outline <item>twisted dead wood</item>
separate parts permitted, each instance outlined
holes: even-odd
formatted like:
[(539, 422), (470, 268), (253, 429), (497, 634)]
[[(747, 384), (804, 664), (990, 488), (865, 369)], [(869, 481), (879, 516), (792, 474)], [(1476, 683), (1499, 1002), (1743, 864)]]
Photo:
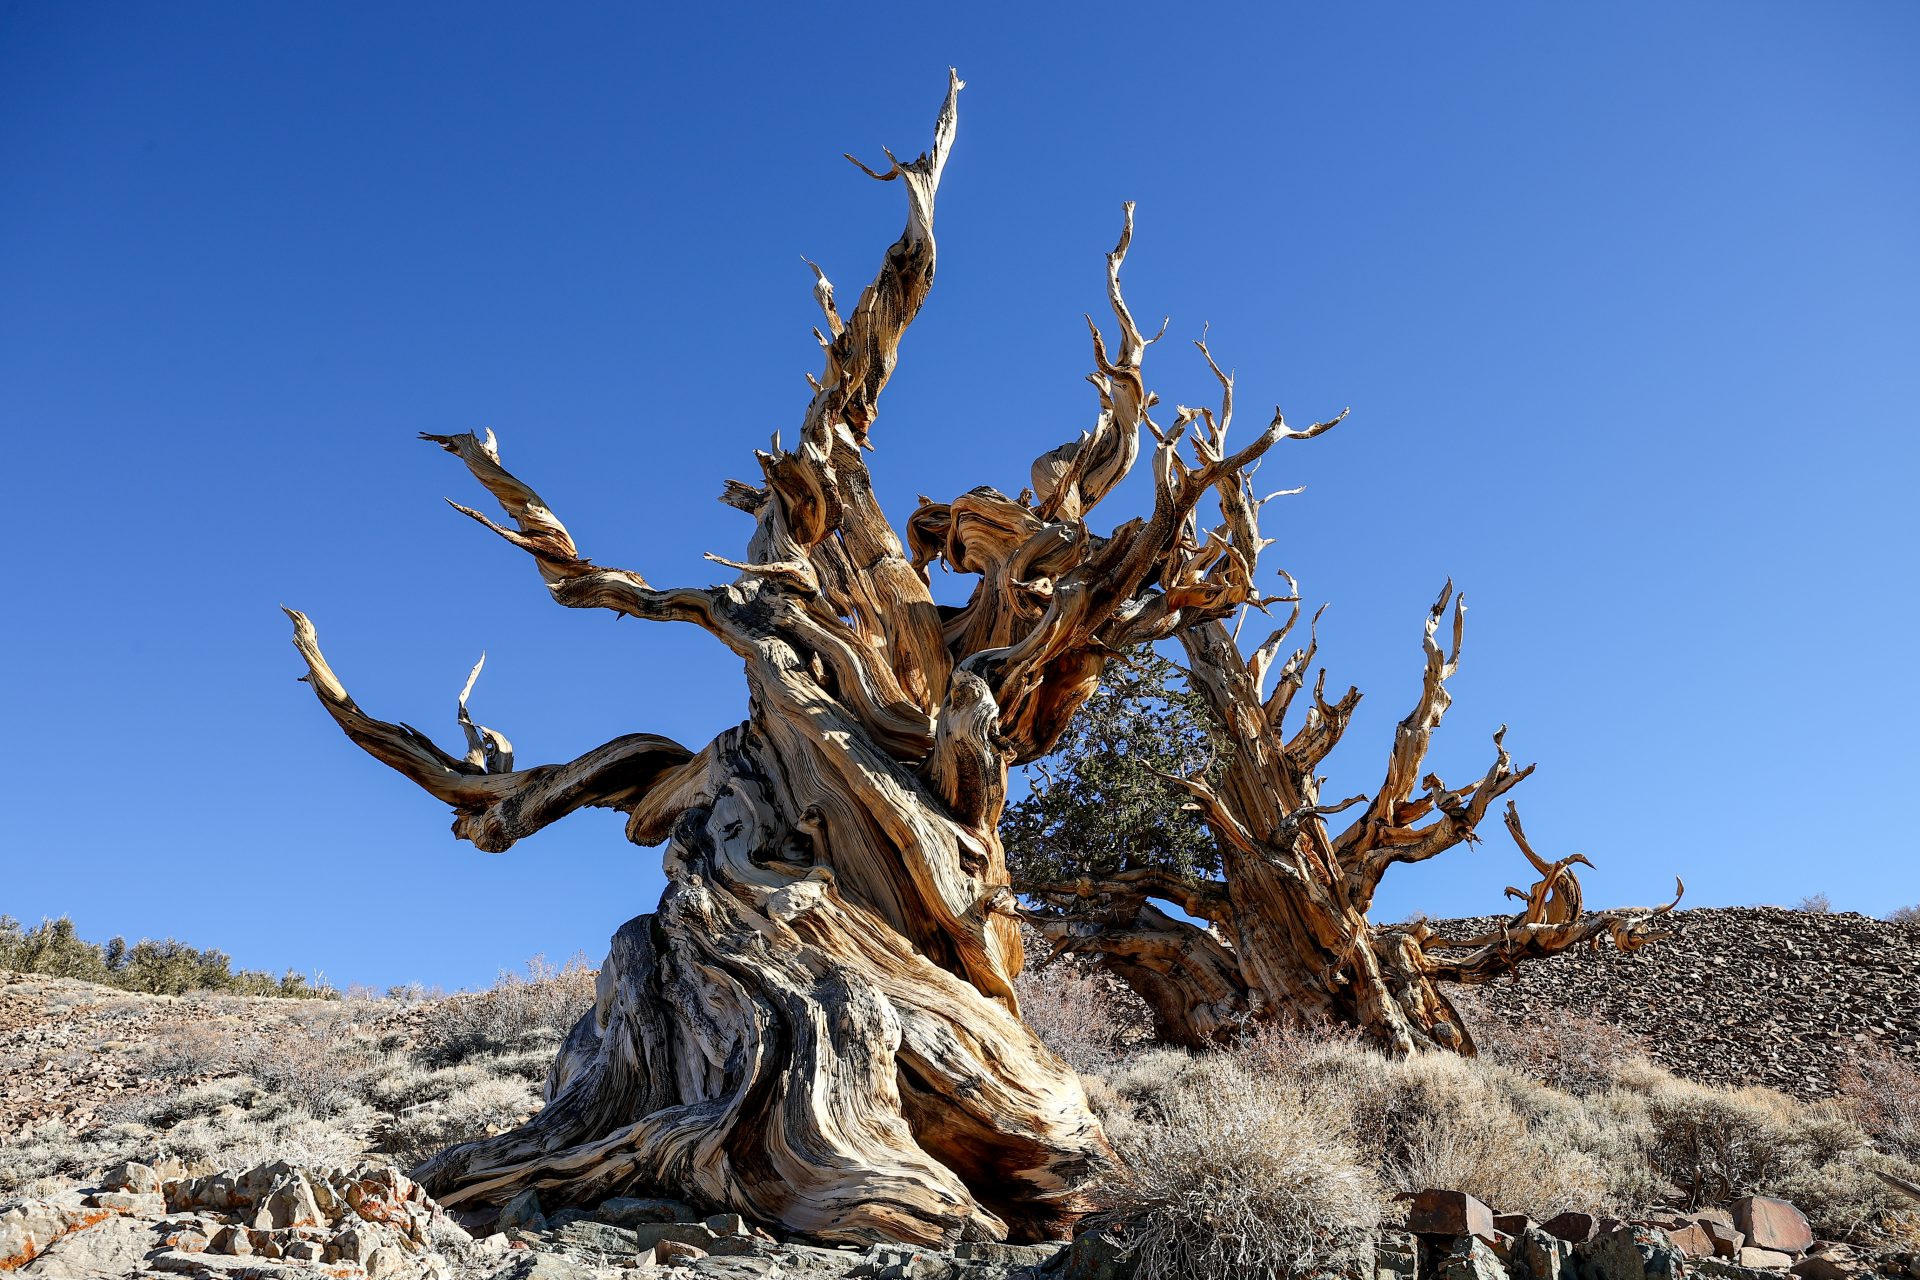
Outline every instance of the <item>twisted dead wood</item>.
[[(1180, 453), (1187, 424), (1160, 429), (1140, 369), (1148, 345), (1120, 293), (1133, 209), (1106, 269), (1116, 340), (1092, 330), (1099, 412), (1094, 428), (1035, 462), (1033, 493), (1012, 499), (985, 488), (913, 512), (904, 546), (877, 503), (864, 458), (901, 340), (934, 279), (934, 198), (955, 137), (958, 78), (952, 78), (927, 153), (867, 174), (905, 186), (908, 223), (849, 312), (815, 266), (823, 364), (793, 443), (758, 452), (758, 482), (728, 481), (721, 500), (753, 517), (752, 532), (730, 583), (659, 589), (637, 572), (592, 564), (538, 493), (506, 469), (493, 434), (424, 437), (458, 457), (506, 516), (456, 507), (529, 555), (557, 603), (701, 627), (742, 659), (751, 696), (749, 719), (696, 753), (652, 734), (624, 736), (566, 764), (517, 769), (505, 738), (460, 710), (470, 752), (455, 759), (413, 729), (363, 713), (328, 665), (304, 616), (292, 614), (310, 685), (350, 739), (453, 808), (455, 835), (496, 852), (583, 805), (621, 810), (634, 844), (663, 843), (668, 886), (657, 909), (622, 928), (600, 975), (597, 1008), (575, 1028), (550, 1073), (545, 1109), (520, 1129), (437, 1154), (415, 1172), (444, 1204), (498, 1203), (531, 1186), (550, 1204), (651, 1187), (827, 1240), (1023, 1239), (1055, 1234), (1085, 1206), (1083, 1187), (1111, 1156), (1076, 1077), (1020, 1023), (1012, 983), (1025, 961), (999, 833), (1009, 763), (1045, 754), (1095, 686), (1110, 653), (1229, 613), (1250, 598), (1250, 564), (1232, 545), (1191, 537), (1194, 508), (1282, 439), (1303, 437), (1279, 417), (1237, 453), (1196, 438), (1191, 462)], [(1152, 510), (1102, 536), (1086, 518), (1137, 461), (1142, 426), (1154, 433)], [(980, 577), (966, 607), (938, 608), (926, 576), (934, 563)]]
[[(1482, 983), (1511, 972), (1517, 964), (1605, 938), (1630, 951), (1658, 937), (1656, 921), (1676, 904), (1583, 915), (1576, 855), (1551, 862), (1535, 854), (1509, 801), (1506, 825), (1540, 878), (1529, 890), (1507, 890), (1526, 905), (1503, 927), (1479, 938), (1448, 940), (1422, 925), (1377, 926), (1367, 918), (1376, 889), (1392, 865), (1425, 861), (1470, 840), (1492, 804), (1534, 771), (1513, 766), (1500, 729), (1493, 737), (1494, 757), (1483, 775), (1456, 789), (1423, 768), (1428, 746), (1451, 701), (1445, 684), (1458, 668), (1466, 604), (1447, 583), (1425, 621), (1421, 692), (1395, 732), (1381, 786), (1372, 794), (1324, 802), (1318, 768), (1339, 741), (1361, 696), (1356, 688), (1328, 702), (1322, 667), (1297, 727), (1287, 731), (1288, 711), (1305, 685), (1318, 648), (1314, 634), (1267, 679), (1301, 612), (1297, 589), (1285, 572), (1288, 594), (1244, 605), (1290, 604), (1287, 620), (1246, 654), (1222, 616), (1186, 614), (1169, 630), (1185, 648), (1192, 685), (1204, 695), (1225, 748), (1219, 778), (1170, 777), (1213, 831), (1221, 854), (1222, 879), (1198, 884), (1138, 873), (1021, 887), (1038, 906), (1031, 918), (1057, 949), (1095, 956), (1147, 1000), (1168, 1038), (1194, 1047), (1216, 1042), (1252, 1022), (1286, 1019), (1358, 1026), (1383, 1048), (1402, 1054), (1427, 1047), (1472, 1053), (1472, 1036), (1441, 989), (1448, 983)], [(1267, 540), (1257, 522), (1264, 503), (1297, 490), (1256, 498), (1246, 469), (1231, 469), (1214, 478), (1222, 524), (1203, 539), (1191, 524), (1185, 541), (1197, 556), (1232, 557), (1236, 579), (1249, 584)], [(1197, 343), (1221, 388), (1221, 408), (1179, 409), (1178, 423), (1194, 427), (1201, 457), (1220, 457), (1233, 412), (1233, 381)], [(1178, 920), (1152, 905), (1154, 897), (1174, 902), (1193, 920)], [(1327, 820), (1356, 806), (1365, 806), (1337, 832)]]

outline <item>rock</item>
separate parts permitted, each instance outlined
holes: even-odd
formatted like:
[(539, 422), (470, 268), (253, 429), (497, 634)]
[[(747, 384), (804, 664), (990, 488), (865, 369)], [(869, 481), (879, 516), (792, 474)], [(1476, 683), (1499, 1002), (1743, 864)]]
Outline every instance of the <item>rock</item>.
[(1559, 1280), (1562, 1272), (1572, 1255), (1573, 1245), (1538, 1226), (1530, 1226), (1517, 1236), (1510, 1255), (1509, 1269), (1514, 1275), (1534, 1280)]
[(700, 1248), (703, 1252), (719, 1238), (713, 1230), (700, 1222), (638, 1224), (631, 1229), (637, 1250), (643, 1254), (663, 1241), (690, 1245)]
[(380, 1242), (371, 1224), (351, 1226), (335, 1235), (327, 1246), (327, 1260), (349, 1262), (364, 1266)]
[(1786, 1201), (1764, 1196), (1748, 1196), (1734, 1201), (1731, 1207), (1734, 1226), (1746, 1235), (1750, 1247), (1795, 1254), (1805, 1251), (1813, 1242), (1812, 1232), (1805, 1218), (1798, 1209)]
[(1704, 1257), (1715, 1256), (1717, 1252), (1715, 1241), (1705, 1225), (1695, 1222), (1688, 1222), (1682, 1225), (1667, 1228), (1666, 1233), (1673, 1244), (1689, 1257)]
[(325, 1248), (316, 1241), (299, 1240), (289, 1245), (283, 1251), (282, 1256), (290, 1261), (311, 1262), (321, 1262), (325, 1257)]
[(253, 1248), (249, 1232), (246, 1228), (237, 1226), (227, 1226), (220, 1229), (213, 1238), (211, 1248), (212, 1253), (234, 1256), (252, 1256)]
[(274, 1180), (266, 1191), (256, 1197), (257, 1209), (252, 1222), (254, 1227), (280, 1229), (321, 1225), (326, 1221), (319, 1208), (313, 1189), (304, 1174), (288, 1169)]
[(398, 1246), (383, 1244), (372, 1251), (365, 1263), (365, 1270), (370, 1280), (380, 1280), (401, 1275), (407, 1268), (406, 1256)]
[(1790, 1266), (1792, 1274), (1808, 1280), (1858, 1280), (1872, 1274), (1872, 1269), (1847, 1251), (1837, 1249), (1830, 1252), (1824, 1251), (1811, 1254)]
[(1134, 1246), (1112, 1227), (1094, 1227), (1077, 1233), (1068, 1249), (1066, 1265), (1062, 1280), (1130, 1280), (1135, 1271)]
[(1701, 1218), (1700, 1225), (1713, 1242), (1713, 1256), (1726, 1259), (1736, 1259), (1739, 1251), (1746, 1243), (1746, 1235), (1730, 1224), (1730, 1220), (1725, 1222), (1714, 1219)]
[(1737, 1258), (1738, 1264), (1745, 1268), (1768, 1270), (1784, 1270), (1791, 1266), (1794, 1260), (1791, 1255), (1784, 1252), (1749, 1245), (1740, 1249)]
[(514, 1229), (537, 1231), (545, 1230), (547, 1226), (536, 1189), (528, 1188), (509, 1200), (501, 1210), (494, 1229), (502, 1232)]
[(1419, 1241), (1410, 1232), (1384, 1229), (1376, 1231), (1374, 1238), (1374, 1280), (1414, 1280), (1418, 1273)]
[(704, 1219), (704, 1224), (718, 1236), (744, 1236), (749, 1234), (749, 1227), (742, 1215), (735, 1213), (722, 1213), (709, 1216)]
[(1464, 1192), (1440, 1189), (1428, 1189), (1420, 1192), (1414, 1197), (1409, 1209), (1406, 1229), (1417, 1234), (1452, 1236), (1477, 1236), (1490, 1240), (1496, 1230), (1492, 1210), (1482, 1202)]
[(615, 1226), (589, 1219), (581, 1219), (545, 1233), (544, 1249), (600, 1265), (624, 1265), (651, 1246), (639, 1241), (635, 1229)]
[(618, 1226), (636, 1226), (647, 1223), (699, 1222), (700, 1216), (690, 1206), (676, 1199), (617, 1197), (603, 1201), (593, 1212), (593, 1216), (602, 1222)]
[(1622, 1223), (1600, 1232), (1590, 1241), (1575, 1246), (1573, 1253), (1575, 1269), (1582, 1280), (1682, 1280), (1686, 1270), (1685, 1256), (1659, 1230)]
[(1440, 1264), (1437, 1273), (1437, 1280), (1507, 1280), (1506, 1272), (1492, 1249), (1479, 1234), (1461, 1234)]
[(627, 1272), (610, 1272), (605, 1269), (586, 1266), (562, 1255), (536, 1250), (519, 1250), (500, 1269), (483, 1272), (487, 1280), (600, 1280), (602, 1276), (631, 1274)]
[(143, 1258), (159, 1243), (151, 1223), (124, 1216), (113, 1216), (65, 1234), (17, 1273), (22, 1277), (42, 1277), (48, 1280), (121, 1280), (140, 1271)]
[(102, 1191), (86, 1198), (90, 1205), (123, 1214), (156, 1218), (165, 1215), (166, 1209), (163, 1197), (157, 1194), (146, 1194), (121, 1191)]
[(158, 1194), (162, 1189), (161, 1175), (153, 1168), (145, 1164), (132, 1161), (123, 1161), (109, 1169), (102, 1177), (100, 1185), (103, 1191), (124, 1191), (145, 1195)]
[(1575, 1245), (1583, 1244), (1593, 1240), (1598, 1233), (1599, 1221), (1594, 1215), (1582, 1212), (1568, 1211), (1557, 1215), (1543, 1223), (1541, 1229), (1559, 1239)]
[(707, 1251), (699, 1246), (676, 1239), (664, 1238), (657, 1241), (653, 1248), (653, 1260), (662, 1265), (682, 1265), (707, 1256)]

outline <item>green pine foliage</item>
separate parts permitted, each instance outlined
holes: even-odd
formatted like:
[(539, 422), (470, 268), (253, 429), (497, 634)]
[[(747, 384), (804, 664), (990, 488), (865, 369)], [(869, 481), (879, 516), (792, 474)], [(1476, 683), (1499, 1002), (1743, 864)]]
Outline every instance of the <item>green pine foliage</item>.
[(1222, 764), (1210, 732), (1210, 714), (1201, 695), (1189, 687), (1183, 669), (1144, 646), (1110, 662), (1097, 693), (1085, 704), (1053, 753), (1027, 769), (1030, 794), (1007, 808), (1000, 831), (1015, 881), (1048, 882), (1156, 866), (1189, 878), (1217, 874), (1220, 856), (1213, 838), (1197, 815), (1185, 807), (1188, 798), (1156, 774), (1192, 775), (1203, 769), (1215, 776)]
[(158, 941), (144, 939), (130, 946), (118, 936), (102, 946), (79, 938), (70, 917), (45, 921), (29, 930), (10, 916), (0, 915), (0, 969), (82, 980), (140, 993), (177, 995), (206, 990), (238, 995), (333, 999), (339, 995), (333, 988), (290, 970), (278, 978), (259, 970), (234, 970), (229, 956), (215, 949), (201, 950), (170, 938)]

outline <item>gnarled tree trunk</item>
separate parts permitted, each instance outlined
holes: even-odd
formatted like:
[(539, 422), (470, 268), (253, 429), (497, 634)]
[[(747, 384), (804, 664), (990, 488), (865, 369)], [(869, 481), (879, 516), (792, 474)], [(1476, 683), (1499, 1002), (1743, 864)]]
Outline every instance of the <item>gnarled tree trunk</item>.
[[(1377, 886), (1391, 865), (1423, 861), (1469, 840), (1493, 802), (1533, 771), (1515, 768), (1503, 744), (1504, 727), (1494, 735), (1495, 757), (1485, 775), (1456, 790), (1422, 769), (1427, 747), (1451, 701), (1444, 684), (1457, 667), (1466, 608), (1449, 581), (1426, 621), (1423, 687), (1414, 708), (1397, 727), (1383, 783), (1375, 793), (1323, 804), (1319, 766), (1340, 739), (1361, 696), (1354, 688), (1330, 704), (1320, 670), (1302, 724), (1289, 735), (1283, 724), (1317, 653), (1317, 640), (1291, 654), (1267, 692), (1267, 674), (1301, 615), (1297, 587), (1285, 573), (1289, 594), (1248, 605), (1291, 604), (1290, 618), (1247, 656), (1231, 630), (1220, 618), (1191, 618), (1177, 629), (1193, 684), (1204, 696), (1226, 751), (1218, 780), (1170, 776), (1213, 830), (1221, 855), (1221, 879), (1197, 882), (1150, 870), (1019, 887), (1042, 905), (1033, 921), (1058, 949), (1092, 955), (1146, 999), (1169, 1040), (1196, 1047), (1226, 1039), (1250, 1023), (1282, 1019), (1356, 1026), (1390, 1052), (1442, 1049), (1472, 1054), (1472, 1036), (1444, 993), (1443, 985), (1487, 982), (1520, 964), (1605, 937), (1629, 951), (1657, 938), (1653, 922), (1675, 905), (1582, 915), (1575, 855), (1550, 863), (1533, 853), (1510, 801), (1506, 825), (1540, 878), (1529, 890), (1507, 889), (1526, 906), (1500, 929), (1475, 939), (1442, 938), (1423, 925), (1377, 926), (1367, 918)], [(1257, 501), (1246, 473), (1234, 473), (1217, 485), (1223, 523), (1209, 541), (1232, 548), (1250, 575), (1269, 540), (1259, 534)], [(1232, 416), (1233, 381), (1200, 346), (1222, 389), (1222, 408), (1180, 411), (1214, 453)], [(1336, 834), (1326, 819), (1364, 802), (1360, 816)], [(1452, 645), (1444, 650), (1437, 637), (1452, 603)], [(1192, 920), (1175, 919), (1152, 904), (1155, 898), (1173, 902)]]
[[(1133, 464), (1152, 403), (1139, 377), (1145, 347), (1118, 285), (1133, 220), (1108, 260), (1108, 294), (1120, 332), (1113, 352), (1094, 330), (1100, 413), (1092, 430), (1035, 462), (1035, 492), (1012, 499), (978, 488), (949, 504), (924, 501), (909, 522), (910, 557), (877, 505), (863, 457), (900, 339), (932, 285), (934, 198), (956, 129), (954, 78), (927, 154), (871, 176), (906, 186), (909, 222), (848, 316), (816, 267), (825, 361), (793, 447), (760, 452), (760, 483), (728, 482), (721, 499), (754, 518), (747, 550), (730, 584), (659, 590), (637, 573), (591, 565), (552, 510), (503, 466), (493, 436), (425, 437), (457, 455), (506, 512), (511, 527), (459, 508), (532, 556), (557, 603), (701, 626), (742, 658), (751, 695), (749, 720), (696, 753), (651, 734), (622, 737), (565, 764), (517, 769), (503, 737), (460, 710), (470, 750), (456, 759), (415, 730), (363, 714), (326, 663), (306, 618), (292, 614), (314, 692), (353, 741), (454, 808), (456, 835), (496, 852), (583, 805), (623, 810), (634, 844), (666, 843), (667, 889), (657, 909), (622, 928), (601, 973), (596, 1008), (571, 1034), (549, 1077), (547, 1106), (521, 1129), (440, 1153), (415, 1172), (444, 1203), (499, 1202), (530, 1186), (552, 1203), (652, 1187), (827, 1240), (1025, 1238), (1055, 1234), (1083, 1206), (1082, 1186), (1111, 1156), (1075, 1076), (1020, 1023), (1012, 982), (1023, 965), (1018, 916), (997, 831), (1010, 763), (1044, 754), (1094, 687), (1109, 653), (1230, 612), (1248, 598), (1248, 572), (1230, 546), (1194, 543), (1190, 515), (1204, 496), (1291, 433), (1280, 418), (1237, 455), (1203, 443), (1192, 466), (1178, 455), (1181, 432), (1155, 433), (1153, 510), (1100, 537), (1084, 517)], [(966, 608), (937, 608), (925, 572), (934, 558), (981, 579)]]

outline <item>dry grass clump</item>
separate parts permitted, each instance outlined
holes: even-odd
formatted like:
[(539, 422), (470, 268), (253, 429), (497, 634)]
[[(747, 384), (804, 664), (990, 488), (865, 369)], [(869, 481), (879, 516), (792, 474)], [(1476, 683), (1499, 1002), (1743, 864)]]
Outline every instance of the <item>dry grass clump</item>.
[(1141, 1280), (1206, 1280), (1223, 1275), (1288, 1276), (1354, 1271), (1369, 1257), (1380, 1205), (1379, 1188), (1358, 1154), (1342, 1140), (1337, 1117), (1282, 1082), (1260, 1079), (1223, 1054), (1198, 1057), (1162, 1052), (1135, 1060), (1114, 1084), (1114, 1095), (1127, 1104), (1127, 1120), (1114, 1135), (1128, 1172), (1109, 1187), (1103, 1220), (1121, 1226), (1135, 1246)]
[[(1262, 1220), (1263, 1239), (1289, 1239), (1324, 1229), (1315, 1204), (1337, 1203), (1328, 1166), (1296, 1156), (1295, 1137), (1333, 1153), (1383, 1196), (1435, 1187), (1467, 1191), (1504, 1212), (1524, 1212), (1542, 1220), (1568, 1208), (1626, 1217), (1665, 1204), (1717, 1205), (1744, 1194), (1774, 1194), (1798, 1204), (1823, 1238), (1920, 1243), (1920, 1215), (1874, 1175), (1876, 1168), (1920, 1182), (1912, 1145), (1920, 1131), (1920, 1071), (1888, 1053), (1863, 1054), (1840, 1100), (1812, 1105), (1767, 1089), (1712, 1087), (1681, 1080), (1612, 1040), (1586, 1048), (1566, 1042), (1517, 1057), (1553, 1084), (1511, 1062), (1434, 1053), (1389, 1060), (1342, 1030), (1262, 1028), (1229, 1050), (1196, 1058), (1166, 1049), (1136, 1053), (1089, 1080), (1089, 1097), (1120, 1151), (1144, 1171), (1115, 1193), (1132, 1213), (1161, 1212), (1165, 1240), (1231, 1218), (1201, 1209), (1217, 1181), (1234, 1180), (1262, 1214), (1300, 1214), (1291, 1228)], [(1205, 1137), (1190, 1151), (1181, 1144), (1215, 1129), (1227, 1134), (1218, 1169), (1204, 1161)], [(1273, 1153), (1274, 1164), (1253, 1157), (1260, 1143)], [(1250, 1131), (1259, 1136), (1245, 1153), (1236, 1145)], [(1173, 1189), (1195, 1187), (1190, 1202)], [(1225, 1268), (1222, 1253), (1203, 1264)]]

